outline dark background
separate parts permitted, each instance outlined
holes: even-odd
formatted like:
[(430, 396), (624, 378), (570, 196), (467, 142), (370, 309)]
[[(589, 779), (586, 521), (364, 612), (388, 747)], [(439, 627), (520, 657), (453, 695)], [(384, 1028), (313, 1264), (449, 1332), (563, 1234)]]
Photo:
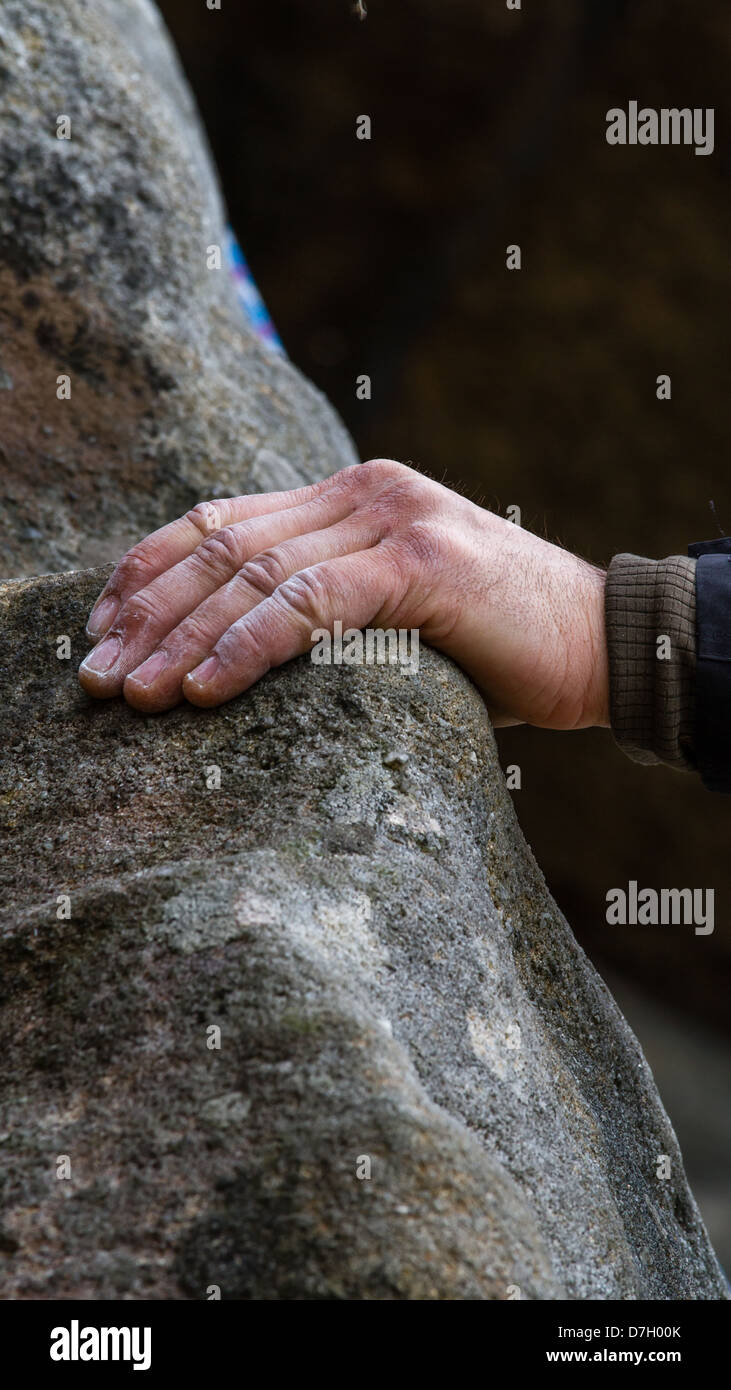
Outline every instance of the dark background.
[[(620, 549), (660, 558), (717, 532), (708, 503), (713, 498), (724, 531), (731, 532), (729, 472), (729, 94), (731, 7), (723, 0), (524, 0), (524, 14), (507, 11), (502, 0), (370, 0), (367, 21), (357, 20), (348, 0), (223, 0), (221, 11), (209, 11), (203, 0), (163, 0), (162, 7), (202, 110), (235, 229), (291, 358), (327, 393), (348, 424), (362, 456), (398, 457), (463, 490), (495, 511), (517, 502), (525, 525), (603, 565)], [(501, 758), (522, 767), (523, 787), (514, 795), (521, 823), (558, 901), (639, 1034), (682, 1142), (690, 1177), (720, 1254), (731, 1264), (729, 1153), (731, 802), (705, 793), (693, 777), (631, 764), (604, 731), (561, 734), (522, 728), (499, 734)], [(605, 112), (632, 99), (649, 106), (715, 107), (716, 150), (698, 158), (691, 147), (608, 147)], [(633, 878), (642, 886), (714, 888), (717, 927), (711, 937), (695, 937), (692, 927), (607, 927), (606, 891)], [(523, 248), (523, 271), (507, 272), (504, 248), (515, 241)], [(354, 378), (371, 374), (374, 399), (357, 402)], [(657, 402), (656, 377), (671, 374), (673, 401)], [(356, 115), (372, 117), (372, 141), (355, 140)]]

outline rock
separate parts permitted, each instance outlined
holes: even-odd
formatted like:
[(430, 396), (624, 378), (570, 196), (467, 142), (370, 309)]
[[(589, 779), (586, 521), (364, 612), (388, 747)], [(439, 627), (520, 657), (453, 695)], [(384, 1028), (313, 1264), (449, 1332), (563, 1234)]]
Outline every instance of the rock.
[[(2, 938), (5, 1231), (18, 1248), (9, 1261), (3, 1296), (202, 1297), (211, 1283), (231, 1298), (507, 1298), (513, 1286), (526, 1298), (722, 1298), (724, 1285), (684, 1178), (678, 1147), (638, 1045), (551, 899), (514, 818), (483, 703), (450, 662), (424, 649), (419, 672), (291, 664), (218, 712), (181, 708), (159, 718), (142, 718), (119, 701), (92, 703), (76, 684), (85, 617), (106, 570), (5, 584), (0, 597), (0, 626), (6, 658), (3, 800), (10, 853), (3, 872), (4, 925)], [(58, 660), (56, 637), (71, 637), (72, 660)], [(72, 1161), (69, 1181), (54, 1176), (62, 1153)], [(655, 1176), (662, 1154), (670, 1158), (670, 1179)]]
[[(685, 1179), (677, 1144), (637, 1042), (555, 906), (516, 822), (482, 700), (450, 661), (422, 648), (419, 671), (289, 664), (222, 709), (141, 717), (119, 700), (92, 703), (76, 682), (85, 619), (108, 569), (10, 580), (0, 590), (5, 734), (0, 755), (3, 828), (0, 1042), (3, 1298), (206, 1298), (212, 1284), (231, 1299), (724, 1299), (725, 1285)], [(114, 552), (201, 495), (214, 475), (240, 487), (315, 476), (351, 460), (353, 450), (326, 404), (288, 364), (269, 356), (236, 320), (224, 279), (200, 272), (200, 246), (220, 228), (220, 208), (191, 104), (152, 9), (141, 1), (7, 0), (0, 25), (4, 96), (2, 269), (11, 389), (0, 396), (7, 492), (16, 573)], [(55, 150), (54, 121), (72, 101), (80, 148)], [(69, 369), (79, 389), (57, 402), (54, 375)], [(71, 504), (64, 490), (78, 454)]]
[[(323, 398), (285, 359), (274, 357), (244, 323), (226, 269), (207, 269), (207, 248), (224, 245), (224, 212), (193, 103), (156, 9), (143, 0), (3, 0), (0, 29), (0, 384), (0, 468), (2, 472), (3, 578), (86, 566), (114, 559), (144, 534), (207, 496), (295, 487), (358, 460), (344, 429)], [(56, 138), (59, 115), (69, 115), (71, 140)], [(57, 399), (57, 377), (70, 377), (71, 399)]]
[(660, 1094), (672, 1120), (683, 1154), (687, 1174), (693, 1174), (691, 1184), (704, 1219), (711, 1231), (714, 1247), (723, 1268), (731, 1268), (731, 1194), (726, 1180), (727, 1156), (731, 1148), (731, 1111), (721, 1100), (731, 1069), (731, 1045), (711, 1028), (695, 1026), (682, 1012), (660, 1007), (635, 986), (629, 987), (624, 979), (612, 972), (606, 980), (630, 1025), (637, 1032)]

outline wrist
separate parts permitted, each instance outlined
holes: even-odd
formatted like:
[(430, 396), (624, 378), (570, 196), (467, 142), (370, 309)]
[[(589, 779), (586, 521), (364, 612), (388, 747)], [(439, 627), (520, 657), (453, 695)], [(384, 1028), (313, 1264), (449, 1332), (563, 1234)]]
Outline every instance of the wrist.
[(586, 686), (584, 727), (610, 727), (610, 686), (609, 663), (605, 612), (606, 572), (593, 566), (585, 565), (586, 590), (587, 654), (589, 665), (586, 681)]

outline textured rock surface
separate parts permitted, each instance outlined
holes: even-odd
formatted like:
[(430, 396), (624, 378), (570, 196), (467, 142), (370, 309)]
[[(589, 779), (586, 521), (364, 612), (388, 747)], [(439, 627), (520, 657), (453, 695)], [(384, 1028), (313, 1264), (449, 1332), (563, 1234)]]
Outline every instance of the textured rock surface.
[[(0, 622), (10, 679), (0, 693), (6, 713), (3, 801), (12, 853), (3, 870), (3, 941), (4, 1241), (8, 1294), (202, 1296), (213, 1282), (229, 1297), (387, 1297), (505, 1298), (510, 1284), (531, 1298), (720, 1297), (722, 1284), (685, 1180), (675, 1140), (636, 1042), (549, 896), (515, 820), (483, 706), (468, 682), (447, 661), (428, 653), (419, 671), (314, 667), (306, 659), (273, 674), (245, 697), (214, 713), (183, 708), (161, 718), (141, 718), (118, 701), (92, 704), (75, 682), (85, 614), (103, 575), (93, 572), (5, 585)], [(56, 636), (72, 638), (73, 660), (57, 659)], [(57, 1154), (71, 1158), (71, 1181), (55, 1178)], [(671, 1156), (672, 1179), (655, 1177), (659, 1154)], [(358, 1156), (371, 1157), (371, 1180), (356, 1178)], [(71, 898), (71, 919), (57, 919), (59, 894)], [(221, 1027), (221, 1050), (206, 1047), (209, 1026)], [(220, 767), (220, 789), (205, 785)]]
[[(231, 1298), (506, 1298), (515, 1285), (525, 1298), (724, 1298), (724, 1284), (684, 1178), (678, 1148), (637, 1043), (551, 900), (514, 817), (484, 709), (472, 687), (448, 661), (426, 652), (418, 673), (291, 664), (218, 712), (184, 709), (144, 719), (119, 702), (90, 703), (75, 681), (86, 613), (104, 578), (101, 570), (9, 582), (0, 592), (4, 716), (1, 801), (9, 852), (2, 865), (0, 1148), (2, 1297), (204, 1297), (211, 1283)], [(351, 447), (323, 401), (289, 365), (271, 360), (235, 321), (223, 279), (202, 270), (201, 244), (215, 239), (221, 212), (193, 116), (150, 9), (141, 3), (9, 3), (0, 20), (4, 139), (0, 142), (3, 370), (12, 380), (0, 404), (4, 504), (11, 523), (10, 574), (103, 557), (202, 495), (323, 474), (351, 460)], [(56, 150), (54, 117), (75, 103), (80, 143)], [(70, 369), (76, 390), (58, 403), (54, 377)], [(660, 1154), (671, 1158), (671, 1178), (655, 1177)], [(57, 1178), (58, 1156), (69, 1157), (71, 1177)], [(59, 660), (57, 639), (67, 635), (72, 657)]]
[[(114, 559), (143, 534), (207, 496), (294, 486), (356, 461), (349, 438), (318, 392), (286, 361), (274, 360), (242, 322), (226, 269), (207, 270), (206, 249), (224, 241), (223, 210), (192, 104), (156, 11), (143, 0), (3, 0), (0, 22), (0, 512), (4, 539), (0, 573), (6, 577), (82, 567)], [(70, 375), (71, 400), (57, 400), (57, 376)], [(56, 138), (58, 115), (70, 116), (71, 140)]]

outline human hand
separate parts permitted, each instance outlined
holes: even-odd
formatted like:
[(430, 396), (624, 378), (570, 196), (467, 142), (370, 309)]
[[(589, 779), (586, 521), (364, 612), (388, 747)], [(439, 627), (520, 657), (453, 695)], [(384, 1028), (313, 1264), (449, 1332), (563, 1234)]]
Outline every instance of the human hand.
[(558, 730), (608, 724), (608, 662), (604, 624), (604, 573), (396, 461), (372, 460), (300, 490), (204, 502), (133, 547), (120, 561), (93, 608), (86, 631), (97, 644), (79, 668), (80, 683), (90, 695), (105, 698), (123, 693), (128, 702), (143, 712), (163, 711), (185, 698), (197, 706), (215, 706), (245, 691), (270, 669), (312, 648), (314, 629), (334, 626), (419, 629), (421, 639), (452, 657), (476, 681), (495, 725), (523, 722)]

